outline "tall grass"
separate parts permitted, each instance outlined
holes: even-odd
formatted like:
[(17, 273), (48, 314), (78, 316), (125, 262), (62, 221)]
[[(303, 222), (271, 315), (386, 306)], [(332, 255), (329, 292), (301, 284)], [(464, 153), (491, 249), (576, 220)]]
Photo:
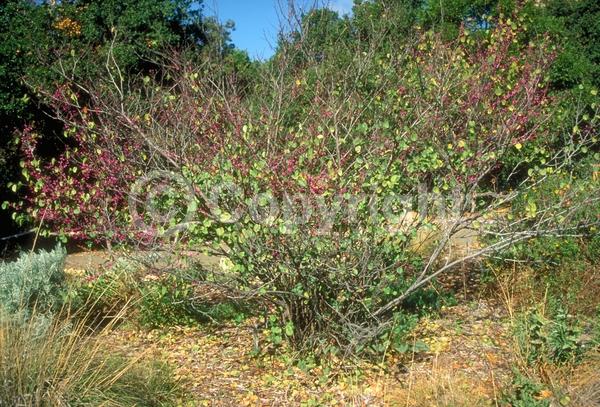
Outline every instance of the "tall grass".
[(107, 345), (106, 336), (113, 327), (109, 324), (97, 332), (91, 332), (84, 318), (73, 318), (63, 312), (57, 316), (47, 316), (34, 311), (27, 319), (15, 313), (0, 312), (0, 406), (68, 406), (91, 405), (114, 406), (155, 406), (172, 405), (178, 393), (178, 385), (170, 379), (171, 373), (166, 366), (142, 361), (140, 356), (131, 359), (115, 355)]

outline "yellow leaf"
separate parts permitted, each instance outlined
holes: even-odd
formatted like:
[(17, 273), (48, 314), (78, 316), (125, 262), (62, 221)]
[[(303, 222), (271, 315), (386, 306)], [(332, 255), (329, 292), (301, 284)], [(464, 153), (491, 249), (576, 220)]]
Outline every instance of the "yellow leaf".
[(540, 400), (547, 399), (551, 398), (553, 395), (552, 391), (548, 390), (549, 389), (545, 389), (543, 390), (542, 390), (536, 398), (536, 399)]

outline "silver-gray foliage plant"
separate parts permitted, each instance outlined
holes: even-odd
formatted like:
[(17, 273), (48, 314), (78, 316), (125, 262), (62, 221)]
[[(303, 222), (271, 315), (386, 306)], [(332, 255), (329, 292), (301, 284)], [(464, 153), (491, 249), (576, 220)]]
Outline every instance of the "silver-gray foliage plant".
[(0, 308), (9, 313), (16, 313), (20, 311), (35, 308), (42, 312), (50, 311), (60, 306), (63, 298), (65, 286), (65, 278), (64, 269), (66, 254), (66, 250), (60, 245), (50, 251), (41, 250), (36, 253), (24, 253), (16, 260), (12, 262), (0, 262)]

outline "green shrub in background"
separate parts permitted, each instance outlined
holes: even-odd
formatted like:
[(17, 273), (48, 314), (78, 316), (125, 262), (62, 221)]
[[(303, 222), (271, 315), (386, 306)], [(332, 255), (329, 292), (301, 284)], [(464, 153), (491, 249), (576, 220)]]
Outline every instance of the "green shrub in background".
[(177, 276), (171, 275), (159, 280), (142, 283), (140, 288), (141, 298), (139, 309), (139, 320), (142, 325), (154, 328), (162, 326), (179, 325), (190, 325), (195, 323), (201, 318), (202, 314), (193, 305), (191, 297), (193, 293), (193, 287), (190, 282), (183, 279)]
[(506, 404), (502, 404), (514, 407), (550, 407), (550, 401), (546, 399), (542, 399), (538, 396), (544, 388), (543, 386), (535, 382), (518, 372), (516, 371), (509, 391), (504, 395), (503, 400)]
[[(559, 231), (553, 236), (538, 236), (527, 241), (518, 243), (500, 253), (488, 264), (499, 269), (511, 269), (516, 263), (522, 271), (518, 286), (531, 294), (530, 298), (520, 297), (527, 305), (542, 302), (555, 303), (556, 308), (568, 308), (571, 313), (577, 316), (592, 317), (597, 307), (596, 292), (600, 287), (600, 283), (597, 277), (600, 252), (600, 236), (597, 225), (591, 224), (577, 233), (561, 235)], [(565, 196), (569, 191), (584, 194), (587, 187), (598, 183), (594, 179), (594, 159), (600, 159), (600, 155), (579, 161), (574, 165), (573, 172), (576, 176), (572, 182), (566, 180), (564, 175), (543, 176), (536, 188), (521, 196), (512, 203), (510, 219), (524, 218), (525, 222), (534, 217), (542, 215), (566, 200)], [(584, 218), (597, 219), (600, 212), (598, 201), (562, 217), (562, 225), (575, 223)], [(531, 173), (538, 171), (537, 165), (532, 165)]]
[(555, 364), (575, 363), (580, 360), (585, 350), (584, 345), (581, 340), (582, 330), (577, 321), (573, 321), (565, 310), (560, 308), (551, 316), (547, 316), (537, 309), (523, 315), (517, 322), (515, 333), (521, 354), (529, 365), (548, 362)]
[(62, 247), (58, 246), (53, 250), (49, 252), (41, 250), (37, 253), (23, 254), (15, 262), (0, 263), (0, 305), (6, 312), (13, 313), (23, 309), (30, 309), (34, 307), (43, 312), (61, 307), (66, 291), (64, 269), (64, 264), (66, 256), (66, 250)]
[(151, 328), (179, 325), (193, 325), (199, 323), (208, 323), (220, 321), (233, 321), (239, 323), (246, 318), (248, 312), (244, 307), (230, 301), (200, 301), (196, 288), (190, 279), (179, 273), (143, 281), (139, 285), (140, 297), (139, 310), (139, 322), (144, 326)]
[(150, 273), (135, 260), (120, 258), (109, 268), (87, 273), (83, 276), (71, 282), (68, 296), (71, 309), (77, 310), (76, 315), (94, 326), (104, 325), (115, 322), (115, 317), (121, 317), (124, 309), (133, 312), (132, 317), (144, 327), (154, 328), (221, 321), (229, 321), (240, 322), (246, 318), (248, 312), (245, 307), (230, 301), (200, 299), (193, 281), (199, 278), (197, 270), (181, 269), (158, 275)]
[(139, 288), (140, 268), (130, 261), (123, 259), (119, 259), (110, 268), (89, 272), (80, 279), (75, 280), (70, 286), (69, 297), (72, 308), (78, 310), (79, 315), (84, 316), (87, 320), (95, 325), (109, 322), (122, 310), (139, 300)]

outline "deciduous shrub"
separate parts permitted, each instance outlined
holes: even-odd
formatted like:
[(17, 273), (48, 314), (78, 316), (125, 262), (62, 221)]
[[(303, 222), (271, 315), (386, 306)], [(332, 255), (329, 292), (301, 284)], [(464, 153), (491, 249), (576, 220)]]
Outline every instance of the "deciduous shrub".
[[(317, 349), (333, 344), (351, 352), (366, 349), (390, 329), (395, 316), (417, 290), (457, 264), (537, 236), (580, 225), (584, 215), (570, 226), (566, 221), (578, 207), (566, 204), (574, 196), (584, 209), (587, 205), (581, 194), (595, 189), (589, 184), (580, 185), (538, 213), (521, 214), (515, 220), (500, 210), (531, 193), (548, 174), (563, 169), (564, 150), (555, 150), (556, 159), (546, 160), (542, 168), (519, 176), (519, 188), (503, 193), (494, 193), (492, 185), (510, 155), (519, 157), (512, 169), (518, 173), (528, 157), (527, 144), (546, 137), (549, 130), (544, 124), (552, 112), (545, 89), (545, 71), (552, 52), (543, 42), (520, 44), (518, 23), (503, 19), (486, 35), (477, 38), (466, 30), (450, 45), (431, 32), (422, 33), (418, 42), (398, 55), (378, 55), (376, 46), (356, 56), (352, 64), (366, 76), (320, 78), (319, 73), (327, 70), (327, 61), (297, 73), (283, 102), (295, 106), (292, 111), (263, 108), (264, 116), (246, 118), (244, 126), (230, 130), (237, 136), (222, 145), (223, 154), (216, 157), (209, 168), (183, 164), (183, 175), (201, 189), (212, 217), (190, 228), (192, 235), (202, 241), (212, 238), (214, 251), (232, 260), (239, 285), (245, 295), (261, 297), (273, 306), (278, 320), (269, 324), (297, 344)], [(493, 237), (472, 253), (458, 253), (454, 259), (448, 249), (452, 237), (465, 230), (476, 230), (481, 237)], [(589, 131), (574, 136), (578, 155), (592, 142), (593, 132)], [(225, 187), (216, 202), (209, 195)], [(428, 213), (423, 216), (409, 216), (420, 209)]]
[[(108, 239), (116, 236), (149, 244), (167, 242), (164, 237), (229, 258), (230, 267), (222, 276), (233, 296), (258, 300), (271, 315), (271, 327), (300, 347), (307, 345), (316, 350), (337, 347), (351, 353), (366, 349), (390, 330), (416, 292), (456, 266), (538, 236), (587, 230), (599, 221), (593, 211), (581, 210), (598, 203), (597, 184), (577, 183), (571, 165), (573, 160), (588, 156), (596, 144), (597, 106), (578, 118), (561, 143), (540, 155), (535, 140), (555, 140), (554, 129), (547, 124), (555, 109), (547, 92), (547, 69), (556, 52), (544, 36), (527, 41), (520, 19), (500, 17), (486, 30), (462, 29), (456, 40), (448, 42), (434, 32), (417, 31), (416, 40), (397, 44), (397, 52), (379, 36), (347, 46), (343, 68), (330, 54), (297, 64), (294, 52), (303, 52), (302, 35), (293, 35), (290, 50), (278, 54), (264, 69), (265, 84), (256, 98), (240, 99), (232, 78), (174, 56), (168, 74), (115, 80), (119, 68), (110, 63), (106, 78), (46, 95), (54, 99), (74, 144), (58, 162), (43, 163), (33, 160), (26, 208), (35, 219), (50, 219), (49, 227), (67, 225), (75, 234), (98, 233), (97, 224), (106, 229)], [(528, 202), (542, 182), (558, 172), (574, 185), (539, 209), (530, 204), (507, 210), (513, 203)], [(466, 231), (481, 236), (472, 252), (452, 250), (452, 240)], [(82, 215), (80, 205), (98, 182), (106, 185), (102, 200), (91, 201)], [(506, 182), (516, 179), (512, 187), (496, 191), (503, 168)], [(177, 304), (162, 288), (153, 298)], [(129, 181), (138, 175), (129, 200), (125, 199)], [(58, 181), (58, 188), (40, 193), (39, 188)], [(69, 167), (69, 176), (54, 176)], [(92, 216), (96, 219), (91, 227), (85, 225)], [(89, 178), (76, 175), (90, 170)], [(110, 164), (97, 162), (109, 156)], [(45, 205), (51, 195), (54, 206)]]

